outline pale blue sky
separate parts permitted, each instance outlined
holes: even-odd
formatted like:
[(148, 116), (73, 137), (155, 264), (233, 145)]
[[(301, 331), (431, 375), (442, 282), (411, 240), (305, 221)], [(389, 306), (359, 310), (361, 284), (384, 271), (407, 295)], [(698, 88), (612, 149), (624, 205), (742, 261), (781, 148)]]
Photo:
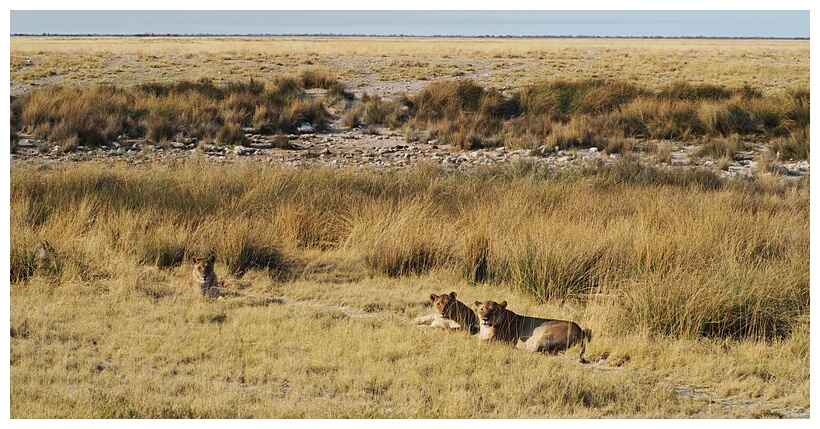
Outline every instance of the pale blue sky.
[(312, 34), (412, 35), (417, 36), (447, 35), (482, 36), (583, 36), (616, 37), (758, 37), (808, 38), (810, 34), (809, 11), (690, 10), (638, 11), (567, 10), (555, 11), (464, 11), (351, 11), (245, 11), (241, 10), (219, 11), (145, 11), (100, 11), (10, 10), (10, 34), (150, 34)]

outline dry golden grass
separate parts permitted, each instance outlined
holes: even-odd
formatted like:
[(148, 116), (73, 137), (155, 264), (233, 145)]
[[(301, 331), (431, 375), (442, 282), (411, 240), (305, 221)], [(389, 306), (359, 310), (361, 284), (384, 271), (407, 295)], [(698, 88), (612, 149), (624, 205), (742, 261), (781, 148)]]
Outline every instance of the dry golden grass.
[(112, 83), (121, 85), (149, 80), (175, 80), (207, 78), (235, 80), (264, 77), (271, 73), (279, 74), (305, 67), (325, 67), (354, 87), (377, 81), (433, 80), (463, 76), (474, 78), (484, 86), (517, 87), (543, 78), (578, 79), (617, 79), (657, 89), (671, 82), (683, 81), (695, 84), (716, 84), (738, 87), (746, 85), (777, 93), (793, 85), (809, 87), (809, 40), (715, 40), (601, 39), (525, 39), (298, 37), (12, 37), (10, 45), (11, 81), (27, 84), (42, 84), (56, 80), (77, 84)]
[[(56, 164), (44, 169), (12, 164), (10, 191), (10, 417), (15, 418), (309, 418), (559, 418), (742, 418), (808, 416), (810, 409), (809, 274), (809, 179), (787, 182), (765, 174), (753, 179), (722, 180), (709, 171), (656, 168), (627, 155), (615, 164), (551, 174), (528, 162), (451, 173), (428, 165), (404, 171), (315, 168), (298, 170), (247, 163), (210, 165), (201, 160), (130, 167), (118, 163)], [(773, 147), (787, 156), (808, 157), (808, 41), (746, 40), (308, 38), (65, 38), (13, 37), (10, 56), (12, 85), (121, 86), (210, 78), (219, 85), (302, 73), (303, 85), (322, 85), (328, 76), (337, 75), (351, 88), (376, 82), (470, 78), (481, 86), (518, 88), (544, 81), (617, 80), (656, 92), (748, 87), (791, 104), (772, 110), (767, 103), (737, 99), (761, 125), (786, 111), (797, 126), (773, 132)], [(541, 356), (460, 334), (417, 328), (406, 321), (430, 312), (428, 295), (453, 291), (464, 301), (505, 299), (518, 314), (573, 320), (595, 333), (585, 355), (595, 363), (584, 367), (569, 355)], [(662, 112), (652, 129), (659, 134), (677, 132), (675, 122), (663, 119), (683, 111), (717, 136), (702, 155), (726, 158), (743, 147), (726, 127), (728, 103), (710, 102), (695, 108), (659, 102), (628, 107), (633, 113)], [(215, 253), (216, 271), (228, 292), (224, 301), (195, 300), (179, 282), (190, 272), (187, 256)], [(546, 133), (559, 145), (599, 125), (586, 115), (560, 124), (532, 124), (520, 138), (535, 146)], [(376, 97), (350, 121), (398, 120), (400, 109)], [(466, 147), (476, 139), (461, 114), (460, 144)], [(50, 260), (40, 262), (36, 246), (45, 239), (55, 251)], [(579, 97), (580, 107), (597, 111), (596, 98)], [(269, 110), (250, 116), (251, 122), (266, 123)], [(669, 158), (669, 147), (656, 145), (657, 157)], [(225, 100), (240, 112), (245, 99)], [(627, 148), (633, 142), (624, 138), (610, 144)], [(493, 105), (485, 100), (472, 111), (485, 111)], [(67, 146), (79, 138), (64, 132)]]
[[(552, 176), (523, 165), (453, 174), (430, 167), (407, 171), (297, 170), (241, 163), (229, 167), (195, 162), (124, 169), (118, 164), (63, 165), (44, 172), (14, 165), (11, 172), (10, 411), (12, 417), (197, 417), (230, 418), (282, 417), (423, 417), (442, 418), (533, 417), (775, 417), (809, 409), (808, 249), (809, 209), (807, 182), (787, 185), (764, 179), (723, 183), (695, 174), (661, 173), (631, 160), (615, 167)], [(603, 363), (584, 367), (569, 356), (540, 356), (455, 333), (418, 329), (406, 320), (430, 312), (428, 294), (458, 291), (460, 300), (507, 300), (517, 313), (573, 320), (595, 332), (586, 357)], [(183, 255), (216, 253), (216, 271), (231, 294), (223, 301), (197, 301), (175, 281), (189, 273)], [(33, 248), (43, 239), (55, 248), (55, 263), (38, 268)], [(683, 398), (685, 389), (695, 389), (713, 400)], [(486, 275), (476, 283), (476, 265), (485, 265)]]

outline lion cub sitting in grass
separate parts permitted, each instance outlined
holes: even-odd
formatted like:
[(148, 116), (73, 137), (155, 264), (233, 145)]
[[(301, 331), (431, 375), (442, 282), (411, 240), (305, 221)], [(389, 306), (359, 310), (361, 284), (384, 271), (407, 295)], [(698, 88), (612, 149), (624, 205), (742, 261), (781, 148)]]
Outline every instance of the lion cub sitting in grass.
[(189, 284), (195, 294), (211, 298), (221, 298), (218, 283), (217, 276), (214, 271), (214, 264), (215, 258), (213, 255), (206, 258), (192, 257), (193, 267), (192, 275), (189, 278)]
[(460, 329), (469, 330), (472, 335), (478, 332), (478, 325), (476, 315), (467, 305), (456, 299), (456, 291), (449, 294), (443, 294), (441, 295), (431, 294), (430, 299), (437, 313), (426, 316), (422, 316), (414, 319), (414, 323), (427, 325), (428, 324), (432, 327), (439, 327), (449, 329)]

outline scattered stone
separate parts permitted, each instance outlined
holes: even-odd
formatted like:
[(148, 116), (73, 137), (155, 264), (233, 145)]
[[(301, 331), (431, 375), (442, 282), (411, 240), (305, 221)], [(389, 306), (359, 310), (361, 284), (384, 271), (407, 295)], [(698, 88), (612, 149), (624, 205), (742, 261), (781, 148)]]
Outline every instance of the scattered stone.
[[(336, 167), (381, 168), (404, 168), (424, 162), (434, 162), (446, 169), (470, 169), (480, 165), (507, 165), (518, 159), (536, 163), (539, 169), (546, 171), (560, 171), (569, 168), (612, 163), (623, 158), (620, 154), (608, 154), (596, 148), (559, 150), (540, 143), (536, 150), (501, 147), (471, 151), (458, 150), (446, 145), (439, 146), (438, 141), (422, 139), (422, 144), (408, 144), (403, 135), (393, 132), (377, 135), (368, 135), (365, 128), (350, 130), (331, 124), (330, 132), (314, 133), (309, 123), (301, 122), (298, 133), (282, 136), (251, 134), (247, 146), (234, 146), (222, 147), (192, 138), (166, 143), (164, 149), (145, 140), (114, 141), (92, 151), (79, 153), (63, 153), (60, 146), (34, 140), (30, 135), (19, 135), (20, 144), (11, 158), (14, 163), (33, 163), (95, 160), (137, 163), (181, 159), (195, 154), (210, 162), (233, 162), (241, 157), (250, 161), (274, 163), (297, 168), (323, 165)], [(767, 149), (760, 146), (729, 165), (720, 174), (724, 176), (748, 176), (758, 174), (778, 174), (792, 177), (807, 176), (811, 167), (807, 161), (769, 162), (764, 171), (755, 160)], [(635, 151), (638, 156), (663, 168), (683, 168), (704, 167), (716, 170), (722, 163), (714, 160), (703, 162), (692, 156), (698, 146), (686, 146), (670, 153), (669, 161), (657, 159), (657, 154)], [(289, 144), (286, 149), (273, 141), (286, 139)]]

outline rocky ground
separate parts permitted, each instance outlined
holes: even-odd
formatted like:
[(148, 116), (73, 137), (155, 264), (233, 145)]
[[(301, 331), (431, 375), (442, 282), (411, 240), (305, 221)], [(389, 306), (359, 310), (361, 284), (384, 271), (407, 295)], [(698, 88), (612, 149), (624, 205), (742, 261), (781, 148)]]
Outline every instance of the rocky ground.
[[(308, 131), (288, 136), (288, 148), (282, 149), (281, 138), (248, 133), (246, 146), (227, 147), (194, 141), (174, 142), (157, 145), (123, 136), (116, 142), (94, 149), (80, 147), (77, 151), (65, 153), (59, 147), (21, 134), (17, 149), (11, 156), (13, 162), (35, 164), (61, 162), (122, 160), (130, 164), (137, 164), (175, 160), (197, 156), (213, 162), (226, 163), (247, 160), (297, 167), (324, 165), (336, 167), (383, 168), (404, 168), (423, 163), (432, 163), (451, 169), (464, 169), (482, 165), (504, 165), (526, 160), (553, 170), (560, 170), (588, 165), (614, 162), (623, 155), (618, 153), (607, 154), (594, 148), (552, 151), (543, 146), (540, 150), (510, 150), (503, 147), (484, 150), (467, 151), (454, 149), (437, 141), (409, 142), (397, 132), (385, 129), (374, 130), (365, 128), (347, 129), (334, 122), (327, 131), (316, 133)], [(781, 163), (772, 161), (763, 169), (758, 159), (769, 149), (757, 144), (752, 150), (740, 153), (729, 163), (694, 156), (696, 146), (683, 146), (670, 142), (648, 142), (648, 144), (668, 144), (673, 148), (668, 159), (662, 163), (678, 168), (707, 168), (719, 171), (722, 176), (753, 176), (759, 174), (779, 174), (787, 178), (796, 178), (810, 173), (810, 164), (806, 161)], [(654, 154), (638, 152), (639, 156), (653, 162), (661, 162)]]

